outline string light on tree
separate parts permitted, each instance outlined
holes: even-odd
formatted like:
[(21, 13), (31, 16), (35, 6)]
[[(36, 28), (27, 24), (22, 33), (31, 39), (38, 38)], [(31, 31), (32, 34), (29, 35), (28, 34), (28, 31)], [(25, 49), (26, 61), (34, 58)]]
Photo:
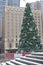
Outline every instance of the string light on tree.
[[(38, 32), (36, 24), (35, 24), (33, 16), (31, 10), (29, 2), (28, 4), (27, 2), (26, 7), (24, 13), (23, 21), (22, 26), (20, 37), (19, 44), (21, 44), (18, 49), (18, 52), (21, 52), (21, 50), (24, 52), (37, 50), (38, 48), (40, 51), (41, 46), (40, 41), (41, 43), (40, 38), (38, 35)], [(29, 16), (29, 14), (30, 14), (30, 15)]]

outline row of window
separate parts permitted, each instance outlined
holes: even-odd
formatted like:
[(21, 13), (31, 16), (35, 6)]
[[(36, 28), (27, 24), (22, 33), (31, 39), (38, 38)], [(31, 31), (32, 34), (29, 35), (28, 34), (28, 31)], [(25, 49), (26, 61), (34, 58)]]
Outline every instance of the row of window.
[[(9, 48), (12, 48), (12, 43), (9, 43)], [(20, 45), (17, 43), (14, 45), (17, 47)]]

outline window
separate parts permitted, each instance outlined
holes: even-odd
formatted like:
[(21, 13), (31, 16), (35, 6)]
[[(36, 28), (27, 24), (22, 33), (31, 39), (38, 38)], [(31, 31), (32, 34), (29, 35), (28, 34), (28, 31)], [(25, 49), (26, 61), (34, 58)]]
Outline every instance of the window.
[(9, 45), (10, 49), (12, 46), (11, 42)]
[(17, 39), (16, 40), (17, 42)]
[(16, 47), (18, 47), (18, 43), (16, 43)]
[[(17, 34), (16, 37), (17, 39)], [(16, 33), (17, 33), (17, 32), (16, 31)]]
[(0, 37), (0, 41), (2, 41), (2, 37)]

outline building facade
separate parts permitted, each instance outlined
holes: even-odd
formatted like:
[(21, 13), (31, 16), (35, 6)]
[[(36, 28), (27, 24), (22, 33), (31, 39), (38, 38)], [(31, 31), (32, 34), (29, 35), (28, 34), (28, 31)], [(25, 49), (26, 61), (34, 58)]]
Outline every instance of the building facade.
[(3, 9), (5, 5), (6, 1), (4, 0), (0, 0), (0, 53), (3, 53), (5, 51), (3, 49), (4, 47), (2, 39), (2, 21), (3, 13)]
[[(6, 8), (5, 6), (4, 15), (6, 17), (3, 17), (4, 21), (3, 19), (3, 29), (4, 27), (3, 31), (5, 31), (3, 33), (4, 37), (3, 35), (4, 41), (4, 45), (5, 51), (8, 51), (8, 53), (10, 49), (14, 51), (14, 53), (17, 49), (19, 44), (19, 38), (21, 27), (23, 16), (24, 8), (16, 7), (7, 6)], [(11, 52), (12, 52), (12, 51), (11, 50)]]
[[(30, 3), (31, 7), (31, 9), (38, 10), (42, 11), (41, 12), (41, 16), (42, 22), (41, 20), (42, 26), (42, 38), (43, 36), (43, 1), (41, 0), (39, 1), (38, 1)], [(42, 45), (43, 43), (43, 38), (42, 40)]]
[(4, 52), (3, 51), (3, 43), (2, 38), (3, 40), (2, 33), (2, 20), (3, 14), (3, 10), (5, 7), (6, 6), (11, 6), (20, 7), (20, 0), (0, 0), (0, 53)]
[(42, 27), (41, 16), (41, 11), (39, 10), (35, 10), (31, 11), (33, 12), (34, 19), (37, 26), (38, 31), (41, 41), (41, 45), (43, 40), (42, 31)]
[[(8, 52), (14, 52), (18, 49), (19, 43), (20, 34), (22, 22), (23, 21), (24, 9), (23, 7), (16, 7), (6, 6), (3, 12), (3, 35), (4, 47), (5, 53)], [(37, 26), (38, 30), (41, 40), (42, 40), (42, 29), (41, 25), (42, 27), (41, 20), (41, 12), (38, 10), (34, 10), (32, 11), (33, 13), (35, 22)]]
[(16, 6), (19, 7), (20, 7), (20, 0), (0, 0), (0, 37), (2, 37), (2, 22), (3, 10), (5, 6), (15, 6), (16, 8)]
[(20, 0), (6, 0), (6, 4), (9, 6), (15, 6), (20, 7)]

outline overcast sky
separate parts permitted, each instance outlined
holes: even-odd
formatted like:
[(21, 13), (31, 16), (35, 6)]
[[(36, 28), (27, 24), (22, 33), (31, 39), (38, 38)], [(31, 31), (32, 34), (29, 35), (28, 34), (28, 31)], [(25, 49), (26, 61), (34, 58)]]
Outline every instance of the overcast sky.
[(24, 7), (27, 2), (31, 3), (29, 2), (41, 1), (39, 0), (21, 0), (20, 2), (20, 6), (23, 7)]

